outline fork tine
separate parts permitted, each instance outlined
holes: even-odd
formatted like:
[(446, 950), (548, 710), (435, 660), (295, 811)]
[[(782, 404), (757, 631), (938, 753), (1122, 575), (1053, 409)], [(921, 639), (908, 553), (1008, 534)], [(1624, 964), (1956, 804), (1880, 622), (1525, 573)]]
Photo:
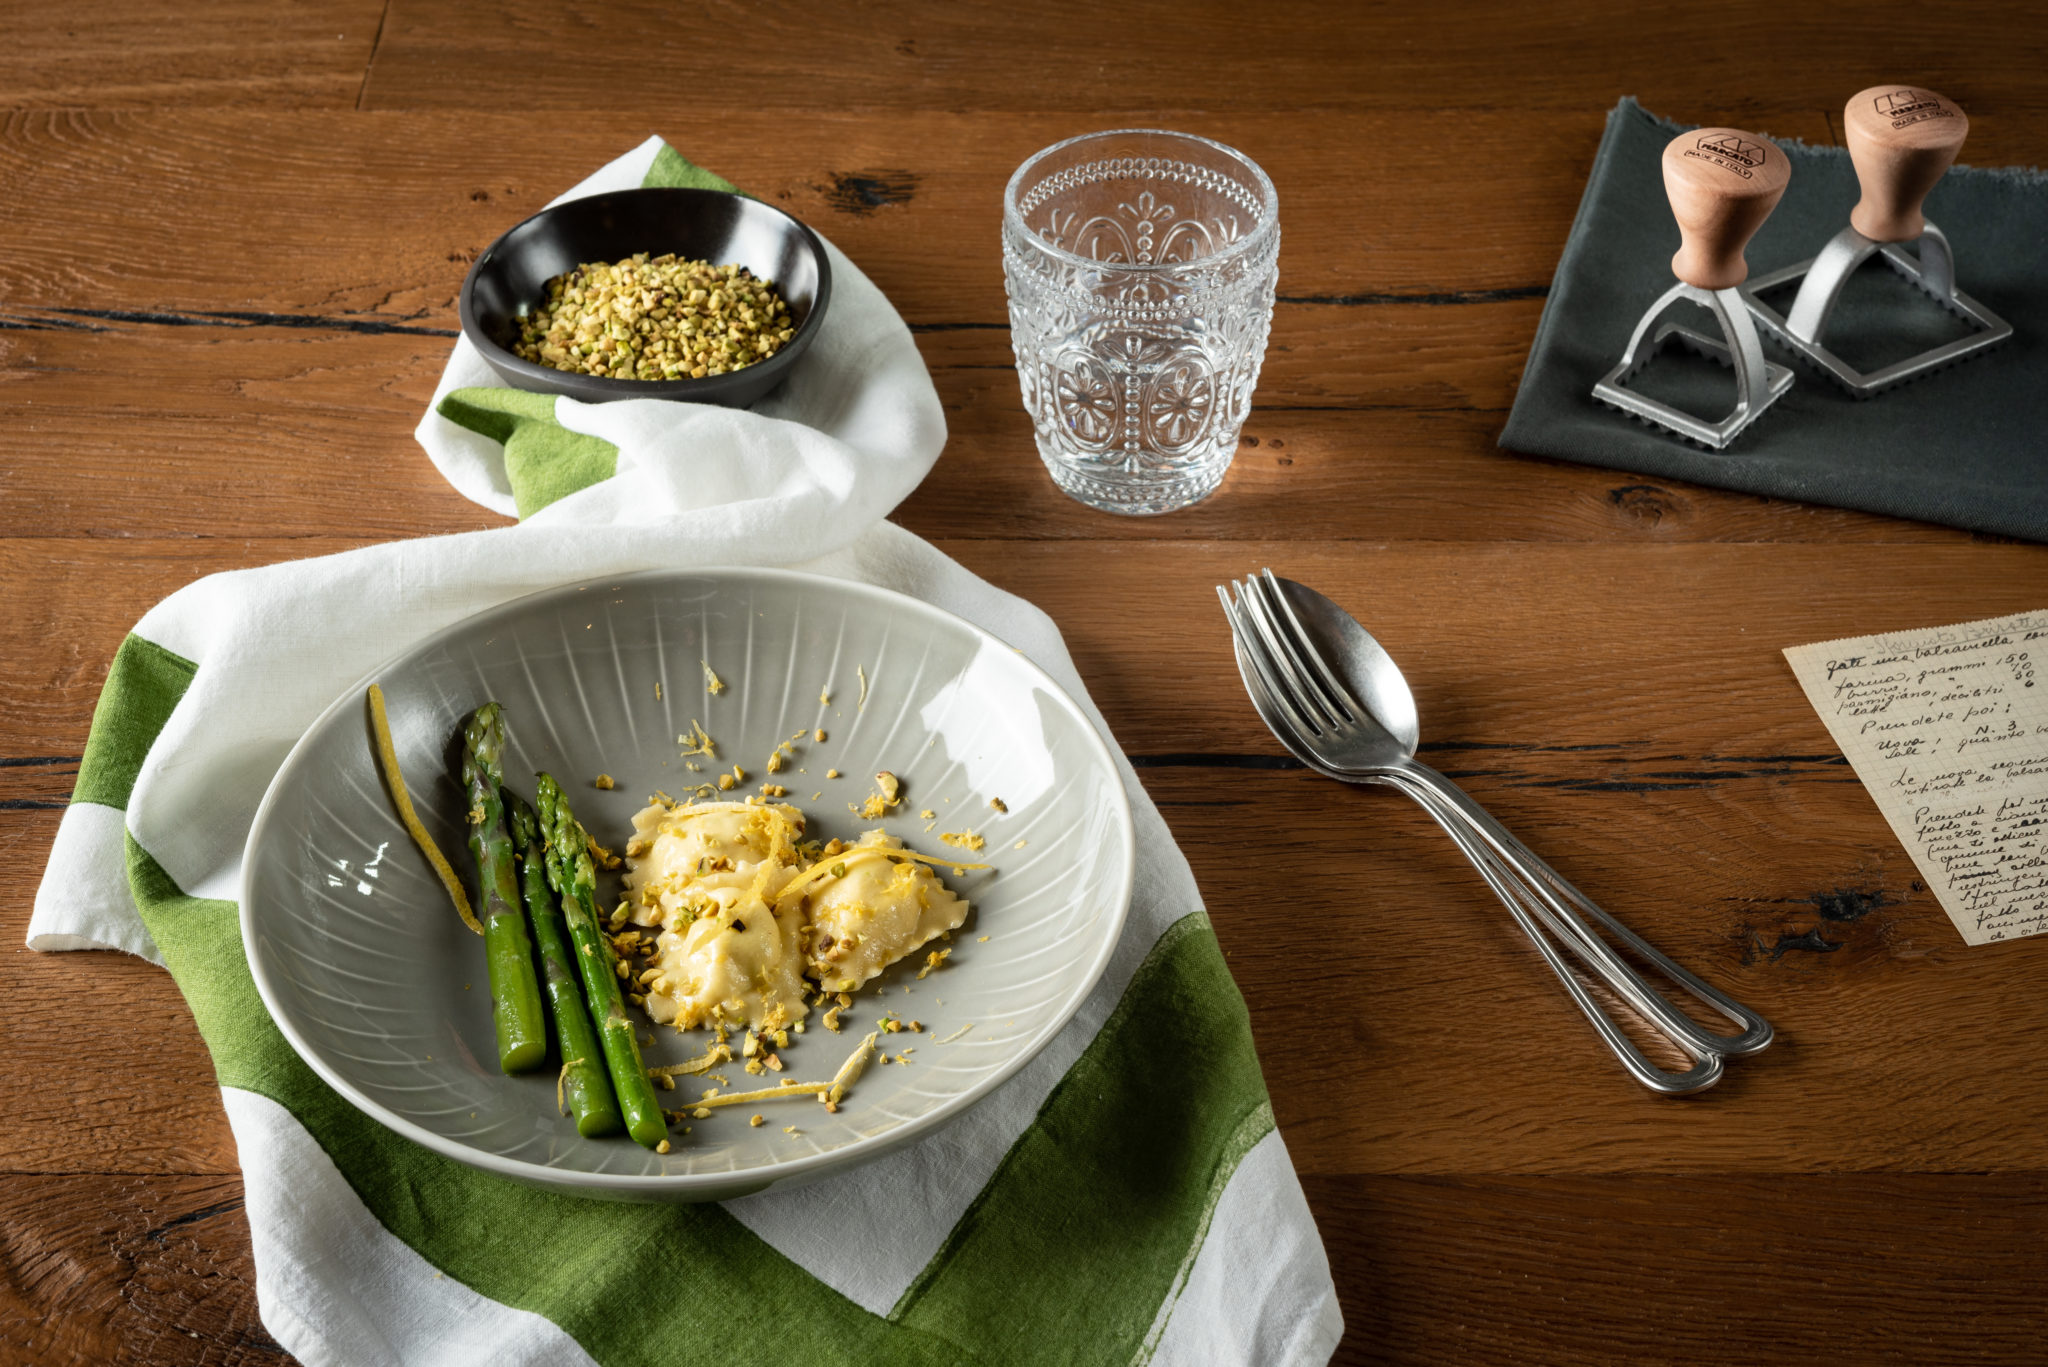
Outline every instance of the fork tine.
[(1302, 702), (1301, 711), (1318, 719), (1317, 732), (1325, 732), (1345, 721), (1343, 713), (1313, 688), (1293, 646), (1283, 640), (1270, 608), (1264, 601), (1256, 578), (1249, 577), (1240, 588), (1240, 598), (1247, 616), (1257, 628), (1277, 671), (1287, 678), (1291, 693)]
[(1303, 715), (1294, 699), (1279, 684), (1270, 655), (1251, 624), (1244, 603), (1241, 586), (1234, 582), (1229, 587), (1237, 593), (1234, 599), (1219, 585), (1218, 592), (1224, 603), (1234, 642), (1242, 663), (1250, 668), (1259, 686), (1283, 714), (1283, 718), (1291, 728), (1305, 736), (1314, 733), (1314, 729)]
[[(1300, 736), (1306, 737), (1319, 732), (1301, 713), (1290, 696), (1279, 685), (1270, 659), (1252, 627), (1248, 623), (1241, 601), (1236, 603), (1223, 585), (1217, 587), (1241, 660), (1249, 666), (1260, 686), (1281, 713), (1284, 721)], [(1232, 588), (1238, 589), (1241, 599), (1242, 589), (1233, 583)]]
[(1265, 595), (1269, 601), (1277, 603), (1283, 636), (1290, 636), (1299, 647), (1299, 654), (1306, 659), (1311, 676), (1326, 693), (1343, 718), (1356, 723), (1368, 715), (1368, 710), (1331, 666), (1327, 658), (1306, 630), (1277, 577), (1268, 568), (1263, 571)]
[(1338, 693), (1329, 687), (1319, 653), (1299, 628), (1270, 569), (1265, 569), (1262, 578), (1254, 577), (1247, 581), (1253, 592), (1255, 607), (1276, 645), (1300, 681), (1301, 690), (1313, 697), (1318, 707), (1337, 726), (1357, 719), (1347, 713)]
[(1328, 731), (1332, 720), (1312, 694), (1303, 687), (1299, 672), (1285, 654), (1260, 603), (1252, 579), (1234, 583), (1239, 616), (1269, 689), (1277, 698), (1284, 701), (1305, 727), (1304, 736), (1320, 736)]

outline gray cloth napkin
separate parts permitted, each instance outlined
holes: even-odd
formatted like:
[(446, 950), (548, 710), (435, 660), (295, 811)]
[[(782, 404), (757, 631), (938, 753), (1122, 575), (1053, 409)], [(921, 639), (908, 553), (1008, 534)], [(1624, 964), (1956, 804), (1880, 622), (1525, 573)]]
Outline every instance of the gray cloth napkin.
[[(1659, 157), (1667, 141), (1687, 127), (1655, 117), (1625, 98), (1610, 114), (1500, 445), (1513, 450), (1750, 492), (1901, 516), (2035, 540), (2048, 540), (2048, 175), (2029, 170), (1955, 167), (1930, 195), (1925, 209), (1954, 245), (1959, 287), (2014, 326), (2014, 336), (2000, 348), (1864, 401), (1856, 401), (1765, 335), (1766, 354), (1796, 371), (1795, 386), (1723, 452), (1709, 452), (1634, 421), (1592, 399), (1591, 388), (1618, 360), (1640, 315), (1673, 281), (1669, 264), (1680, 238), (1663, 190)], [(1968, 329), (1881, 264), (1870, 263), (1851, 280), (1825, 339), (1833, 350), (1865, 371), (1959, 335)], [(1759, 275), (1814, 255), (1847, 221), (1859, 189), (1846, 151), (1779, 140), (1792, 164), (1790, 188), (1747, 252), (1752, 272)], [(1655, 396), (1715, 419), (1732, 405), (1731, 372), (1669, 346), (1634, 382)], [(1670, 316), (1714, 332), (1703, 310), (1680, 303)], [(1768, 300), (1787, 312), (1790, 289)]]

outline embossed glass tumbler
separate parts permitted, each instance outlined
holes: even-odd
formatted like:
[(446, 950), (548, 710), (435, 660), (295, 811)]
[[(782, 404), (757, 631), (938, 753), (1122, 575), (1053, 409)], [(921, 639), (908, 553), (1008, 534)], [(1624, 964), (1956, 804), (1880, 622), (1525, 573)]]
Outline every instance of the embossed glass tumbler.
[(1279, 231), (1275, 188), (1260, 167), (1232, 148), (1200, 137), (1158, 130), (1122, 130), (1081, 136), (1046, 148), (1020, 166), (1004, 192), (1003, 251), (1013, 345), (1022, 393), (1041, 456), (1058, 487), (1089, 506), (1124, 514), (1162, 514), (1197, 502), (1218, 488), (1234, 454), (1264, 356), (1275, 296)]

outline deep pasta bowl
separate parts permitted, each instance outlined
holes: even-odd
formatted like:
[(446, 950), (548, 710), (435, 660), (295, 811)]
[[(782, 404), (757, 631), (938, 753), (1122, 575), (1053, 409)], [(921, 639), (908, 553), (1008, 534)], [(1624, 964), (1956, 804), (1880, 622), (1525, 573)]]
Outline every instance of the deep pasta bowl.
[[(466, 875), (465, 807), (450, 742), (465, 714), (491, 698), (506, 709), (506, 785), (530, 797), (537, 770), (556, 775), (595, 841), (622, 846), (633, 815), (657, 790), (679, 797), (737, 763), (750, 777), (732, 796), (758, 789), (768, 755), (801, 731), (778, 781), (820, 836), (851, 837), (874, 825), (853, 812), (884, 769), (900, 777), (905, 803), (882, 824), (917, 851), (992, 865), (943, 878), (973, 904), (941, 967), (919, 979), (926, 955), (914, 952), (856, 995), (843, 1031), (826, 1030), (818, 1011), (780, 1053), (786, 1071), (758, 1078), (723, 1064), (733, 1091), (830, 1078), (884, 1011), (922, 1023), (909, 1066), (869, 1066), (836, 1114), (810, 1099), (766, 1102), (760, 1127), (738, 1106), (674, 1127), (665, 1156), (621, 1136), (587, 1140), (557, 1111), (554, 1066), (516, 1078), (498, 1071), (482, 941), (465, 929), (380, 785), (361, 685), (334, 701), (290, 752), (261, 804), (244, 853), (240, 928), (262, 1001), (294, 1048), (325, 1081), (372, 1118), (439, 1153), (493, 1172), (582, 1195), (641, 1200), (722, 1200), (873, 1159), (948, 1123), (1024, 1066), (1066, 1023), (1100, 977), (1124, 923), (1135, 869), (1131, 813), (1112, 755), (1087, 716), (1050, 678), (1001, 640), (935, 607), (877, 588), (783, 570), (657, 571), (551, 590), (480, 613), (441, 632), (375, 670), (412, 798), (437, 842)], [(710, 1035), (658, 1027), (636, 1013), (649, 1067), (702, 1055)], [(710, 1083), (687, 1075), (658, 1097), (680, 1111)], [(685, 756), (678, 738), (702, 726), (718, 757)], [(944, 832), (979, 834), (986, 846), (973, 855), (939, 841)], [(616, 903), (618, 874), (600, 875), (600, 906)]]

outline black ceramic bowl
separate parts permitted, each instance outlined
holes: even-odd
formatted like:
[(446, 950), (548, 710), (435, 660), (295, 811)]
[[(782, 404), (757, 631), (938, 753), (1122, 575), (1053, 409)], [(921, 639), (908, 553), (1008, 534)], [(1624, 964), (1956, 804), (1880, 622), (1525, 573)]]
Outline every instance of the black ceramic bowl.
[[(477, 258), (462, 286), (458, 308), (463, 332), (505, 382), (523, 390), (562, 395), (589, 402), (651, 397), (743, 407), (756, 401), (785, 379), (817, 334), (831, 297), (830, 269), (822, 243), (804, 224), (776, 208), (738, 194), (690, 188), (638, 188), (590, 196), (545, 209), (506, 232)], [(739, 264), (776, 286), (797, 325), (791, 340), (770, 358), (722, 375), (654, 381), (592, 376), (562, 371), (521, 359), (512, 350), (521, 316), (545, 302), (547, 281), (585, 263), (614, 262), (639, 253), (669, 253), (718, 265)]]

